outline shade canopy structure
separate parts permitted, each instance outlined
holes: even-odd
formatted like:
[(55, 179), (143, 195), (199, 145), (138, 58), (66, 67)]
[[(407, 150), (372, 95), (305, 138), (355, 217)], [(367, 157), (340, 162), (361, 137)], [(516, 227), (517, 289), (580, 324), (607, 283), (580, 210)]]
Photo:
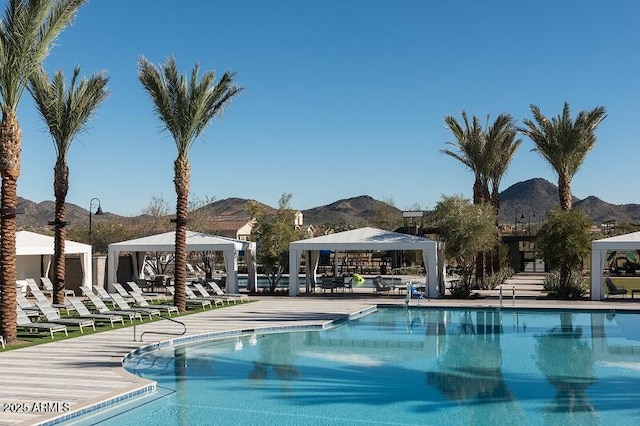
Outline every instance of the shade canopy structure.
[(439, 289), (437, 253), (438, 243), (427, 238), (388, 231), (370, 227), (366, 227), (293, 242), (289, 246), (290, 253), (289, 266), (289, 296), (295, 296), (299, 294), (299, 280), (298, 275), (302, 254), (308, 251), (306, 274), (306, 279), (315, 282), (315, 275), (320, 251), (328, 250), (337, 251), (379, 251), (402, 250), (422, 250), (426, 274), (426, 286), (428, 293), (431, 297), (439, 297), (440, 293)]
[[(27, 231), (18, 231), (16, 234), (16, 279), (34, 278), (37, 282), (39, 277), (43, 276), (47, 276), (51, 265), (54, 252), (54, 237)], [(67, 240), (65, 242), (65, 256), (71, 255), (75, 256), (79, 256), (82, 269), (82, 279), (80, 285), (91, 285), (92, 269), (92, 248), (90, 245)]]
[[(256, 280), (255, 255), (255, 242), (234, 239), (191, 231), (187, 231), (186, 244), (187, 252), (201, 252), (214, 251), (223, 252), (226, 272), (227, 276), (226, 280), (227, 292), (238, 292), (238, 258), (242, 251), (247, 257), (248, 273), (248, 288), (254, 288)], [(117, 278), (118, 261), (121, 252), (139, 253), (156, 252), (175, 252), (175, 231), (163, 233), (108, 245), (108, 283), (115, 282)], [(142, 263), (134, 269), (134, 275), (129, 280), (138, 278), (138, 271), (142, 269)], [(134, 262), (139, 256), (133, 256)]]
[(601, 300), (605, 298), (603, 279), (603, 273), (607, 256), (607, 252), (615, 250), (620, 251), (633, 251), (640, 250), (640, 232), (625, 234), (607, 238), (592, 241), (591, 276), (591, 300)]

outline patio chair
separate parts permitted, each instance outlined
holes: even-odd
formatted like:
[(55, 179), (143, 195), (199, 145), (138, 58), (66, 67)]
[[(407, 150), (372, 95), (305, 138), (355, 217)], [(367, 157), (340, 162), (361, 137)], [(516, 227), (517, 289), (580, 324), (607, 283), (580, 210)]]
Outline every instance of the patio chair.
[(203, 296), (201, 297), (210, 298), (214, 298), (216, 297), (226, 301), (228, 305), (229, 304), (230, 304), (232, 300), (235, 305), (237, 302), (237, 298), (232, 296), (224, 295), (225, 294), (221, 295), (216, 294), (216, 296), (212, 296), (203, 286), (203, 285), (197, 282), (194, 282), (193, 285), (198, 292)]
[(85, 318), (61, 318), (59, 314), (51, 305), (43, 303), (36, 301), (36, 304), (45, 317), (47, 322), (61, 324), (68, 326), (75, 326), (79, 328), (82, 335), (84, 327), (92, 327), (95, 332), (95, 321), (91, 319)]
[(213, 290), (216, 295), (221, 296), (235, 297), (243, 301), (249, 301), (249, 299), (248, 295), (239, 293), (228, 293), (222, 290), (222, 289), (218, 284), (217, 282), (213, 281), (206, 281), (205, 279), (206, 284)]
[[(187, 305), (196, 306), (201, 305), (199, 306), (203, 309), (207, 307), (212, 308), (212, 305), (211, 300), (204, 299), (200, 298), (191, 298), (187, 296), (186, 299), (186, 303)], [(171, 295), (175, 295), (175, 291), (174, 286), (167, 286), (167, 289)]]
[(376, 294), (380, 294), (385, 293), (388, 295), (390, 291), (395, 289), (395, 286), (391, 285), (390, 286), (386, 284), (385, 283), (382, 277), (383, 276), (378, 276), (373, 280), (374, 286), (374, 291)]
[(140, 319), (141, 322), (143, 322), (143, 318), (141, 313), (137, 311), (129, 310), (111, 310), (102, 300), (99, 296), (93, 293), (87, 288), (81, 287), (81, 289), (85, 295), (90, 301), (94, 306), (97, 311), (102, 314), (117, 314), (129, 319), (132, 324), (135, 319)]
[[(108, 304), (112, 307), (116, 306), (115, 305), (112, 298), (111, 298), (109, 293), (102, 287), (97, 285), (93, 285), (92, 288), (91, 293), (96, 295), (101, 299), (104, 304)], [(83, 293), (84, 291), (86, 296), (86, 292), (83, 287)]]
[(111, 284), (115, 289), (116, 291), (123, 299), (129, 303), (129, 302), (133, 302), (134, 300), (130, 293), (119, 283), (115, 282)]
[(156, 304), (151, 305), (142, 295), (135, 293), (131, 293), (131, 294), (137, 306), (144, 308), (165, 310), (170, 317), (174, 313), (179, 314), (179, 310), (177, 306), (172, 305)]
[(144, 315), (148, 315), (150, 320), (154, 316), (161, 317), (161, 311), (156, 309), (136, 307), (131, 307), (128, 303), (120, 294), (116, 293), (109, 294), (116, 305), (120, 310), (127, 311), (136, 311)]
[(30, 333), (34, 333), (38, 331), (47, 330), (50, 334), (52, 339), (54, 339), (54, 332), (64, 332), (66, 337), (68, 336), (67, 327), (61, 324), (44, 322), (32, 322), (22, 309), (18, 306), (16, 307), (17, 321), (17, 329), (25, 331)]
[[(51, 281), (48, 277), (40, 277), (40, 279), (44, 288), (43, 293), (49, 293), (50, 296), (52, 296), (54, 291), (53, 285)], [(73, 297), (75, 296), (75, 292), (73, 290), (64, 288), (66, 289), (64, 291), (65, 297)]]
[(221, 304), (219, 305), (224, 305), (224, 301), (222, 298), (215, 296), (197, 296), (189, 286), (185, 286), (186, 297), (189, 299), (199, 299), (208, 300), (216, 305)]
[(605, 278), (605, 283), (607, 287), (608, 292), (610, 296), (617, 295), (623, 295), (623, 299), (625, 297), (628, 292), (628, 290), (623, 286), (618, 287), (615, 285), (610, 277)]
[(39, 311), (38, 307), (33, 304), (21, 293), (17, 293), (16, 298), (18, 306), (24, 311), (27, 316), (32, 317), (39, 317)]
[(92, 319), (97, 322), (110, 323), (111, 327), (114, 328), (114, 322), (121, 322), (123, 326), (125, 324), (123, 316), (118, 314), (109, 314), (91, 313), (87, 307), (79, 300), (71, 300), (70, 298), (70, 302), (79, 316), (86, 319)]
[(145, 299), (153, 301), (154, 299), (159, 301), (168, 299), (166, 293), (145, 292), (141, 289), (135, 281), (128, 281), (127, 284), (131, 290), (130, 294), (136, 293), (142, 295)]
[(59, 310), (61, 309), (65, 309), (68, 315), (69, 313), (70, 315), (71, 307), (65, 300), (65, 304), (52, 304), (46, 296), (42, 292), (38, 286), (35, 280), (28, 277), (26, 280), (29, 287), (29, 292), (33, 295), (37, 302), (39, 302), (42, 304), (47, 304), (54, 308)]

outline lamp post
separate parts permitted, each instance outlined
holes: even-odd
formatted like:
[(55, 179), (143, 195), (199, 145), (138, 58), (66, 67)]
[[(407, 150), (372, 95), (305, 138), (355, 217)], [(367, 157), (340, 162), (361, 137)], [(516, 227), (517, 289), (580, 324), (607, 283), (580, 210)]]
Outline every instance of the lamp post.
[[(528, 212), (528, 225), (527, 234), (530, 235), (531, 233), (531, 218), (533, 217), (535, 221), (536, 214), (530, 210)], [(525, 218), (524, 211), (523, 209), (521, 216), (521, 222), (524, 226), (524, 220)]]
[[(89, 213), (89, 236), (90, 244), (93, 251), (92, 229), (92, 214), (95, 215), (103, 215), (104, 213), (101, 208), (100, 201), (99, 199), (94, 197), (90, 200)], [(94, 201), (97, 201), (97, 209), (95, 213), (92, 213), (92, 212)]]

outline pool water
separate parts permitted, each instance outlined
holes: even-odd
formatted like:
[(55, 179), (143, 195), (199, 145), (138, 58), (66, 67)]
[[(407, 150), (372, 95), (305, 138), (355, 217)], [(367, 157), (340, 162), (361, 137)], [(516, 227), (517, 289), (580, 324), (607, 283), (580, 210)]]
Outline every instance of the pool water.
[(204, 424), (227, 425), (494, 425), (553, 425), (638, 424), (640, 406), (640, 314), (619, 313), (409, 308), (390, 308), (381, 310), (329, 330), (245, 335), (239, 338), (204, 342), (153, 351), (133, 359), (124, 366), (133, 373), (158, 382), (158, 392), (129, 404), (84, 420), (85, 424), (118, 425), (171, 425)]

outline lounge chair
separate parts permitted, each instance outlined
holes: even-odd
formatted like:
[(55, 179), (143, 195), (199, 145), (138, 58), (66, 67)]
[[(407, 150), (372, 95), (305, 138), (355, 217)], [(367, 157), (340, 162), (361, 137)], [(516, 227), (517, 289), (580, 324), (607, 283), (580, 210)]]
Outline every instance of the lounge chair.
[(197, 296), (189, 286), (186, 286), (185, 289), (186, 295), (188, 299), (201, 299), (208, 300), (212, 302), (216, 305), (221, 304), (219, 305), (224, 305), (224, 299), (220, 297), (216, 296)]
[(219, 296), (223, 296), (234, 297), (244, 301), (249, 301), (249, 299), (248, 295), (239, 293), (228, 293), (222, 290), (218, 283), (214, 281), (205, 281), (209, 287), (213, 290), (215, 294)]
[(39, 317), (40, 312), (37, 306), (33, 304), (21, 293), (17, 293), (16, 297), (18, 306), (24, 311), (27, 316), (32, 317)]
[(229, 304), (230, 304), (232, 300), (235, 305), (237, 302), (237, 298), (232, 296), (224, 295), (217, 295), (217, 294), (214, 296), (208, 293), (208, 291), (199, 283), (194, 281), (193, 285), (198, 292), (205, 298), (217, 298), (221, 299), (225, 301)]
[(95, 331), (95, 321), (91, 319), (85, 318), (61, 318), (59, 314), (51, 305), (43, 303), (36, 301), (36, 304), (45, 317), (47, 322), (61, 324), (68, 326), (78, 326), (82, 334), (84, 327), (92, 327)]
[(391, 286), (385, 284), (384, 280), (383, 280), (382, 276), (378, 276), (373, 280), (374, 286), (374, 291), (376, 294), (380, 294), (385, 293), (388, 295), (390, 291), (395, 289), (395, 286), (391, 285)]
[(132, 296), (137, 306), (144, 308), (165, 310), (170, 317), (172, 313), (179, 314), (179, 310), (177, 306), (172, 305), (156, 304), (151, 305), (142, 295), (135, 293), (131, 293), (131, 297)]
[(146, 292), (141, 289), (136, 282), (132, 281), (128, 281), (127, 284), (131, 290), (130, 293), (131, 294), (135, 293), (140, 294), (147, 300), (158, 300), (158, 301), (167, 299), (166, 293), (162, 293)]
[[(97, 285), (93, 285), (93, 286), (89, 292), (93, 294), (95, 294), (101, 299), (104, 304), (108, 304), (112, 307), (116, 306), (115, 305), (112, 298), (111, 298), (109, 293), (102, 287)], [(85, 294), (86, 296), (87, 290), (84, 289), (86, 288), (81, 288), (81, 289)]]
[(67, 327), (61, 324), (44, 322), (32, 322), (25, 313), (18, 305), (16, 310), (17, 316), (17, 329), (26, 331), (32, 333), (38, 331), (47, 330), (50, 334), (52, 339), (54, 339), (54, 332), (64, 332), (66, 337), (68, 336)]
[(74, 308), (76, 312), (81, 318), (88, 319), (92, 319), (97, 322), (110, 323), (111, 327), (114, 328), (114, 322), (121, 322), (123, 326), (125, 324), (123, 316), (118, 314), (109, 314), (91, 313), (87, 307), (80, 300), (76, 300), (70, 299), (70, 303)]
[(116, 291), (123, 299), (129, 303), (130, 302), (134, 302), (134, 300), (130, 293), (125, 289), (124, 288), (120, 283), (115, 282), (111, 284), (115, 289)]
[(154, 316), (161, 317), (161, 311), (157, 309), (134, 307), (130, 306), (126, 300), (122, 296), (117, 293), (112, 293), (110, 295), (116, 305), (120, 310), (127, 311), (135, 311), (139, 312), (144, 315), (148, 315), (150, 320)]
[[(186, 299), (186, 303), (187, 305), (198, 306), (198, 305), (203, 309), (207, 307), (212, 308), (212, 305), (211, 300), (199, 298), (191, 298), (187, 296)], [(173, 286), (167, 286), (167, 289), (171, 295), (175, 295), (175, 290)]]
[(93, 293), (87, 288), (81, 287), (81, 289), (85, 295), (90, 301), (94, 306), (97, 311), (102, 314), (117, 314), (129, 319), (132, 324), (135, 319), (139, 319), (142, 323), (143, 319), (141, 312), (130, 310), (113, 310), (109, 309), (99, 296)]
[(59, 310), (64, 308), (69, 315), (72, 307), (65, 302), (64, 304), (52, 304), (46, 296), (42, 292), (38, 286), (35, 280), (28, 278), (26, 280), (28, 284), (30, 293), (35, 297), (36, 301), (42, 304), (47, 304), (54, 308)]
[[(52, 296), (54, 292), (53, 284), (52, 284), (51, 280), (47, 277), (41, 277), (40, 279), (42, 283), (44, 288), (43, 293), (49, 293), (51, 297)], [(64, 291), (65, 297), (73, 297), (75, 296), (75, 292), (73, 290), (64, 288)]]
[(615, 285), (610, 277), (605, 278), (605, 283), (607, 287), (608, 292), (610, 296), (617, 295), (623, 295), (624, 298), (628, 292), (628, 290), (623, 286), (618, 287)]

